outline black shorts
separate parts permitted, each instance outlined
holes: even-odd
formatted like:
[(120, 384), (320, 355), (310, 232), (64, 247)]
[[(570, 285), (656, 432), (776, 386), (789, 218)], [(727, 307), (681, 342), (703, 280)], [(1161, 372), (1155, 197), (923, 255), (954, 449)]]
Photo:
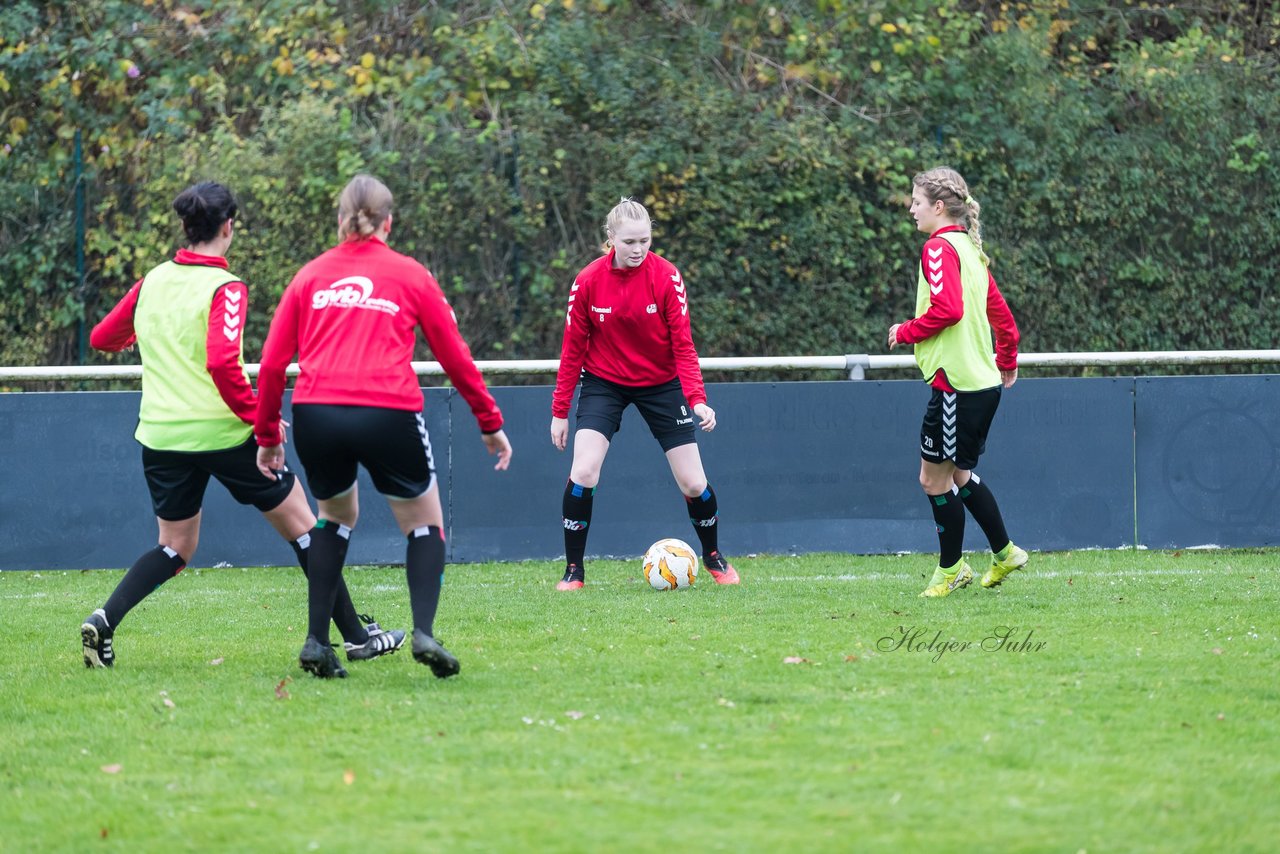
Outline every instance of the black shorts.
[(951, 461), (961, 470), (973, 470), (984, 450), (988, 432), (1001, 398), (1002, 388), (998, 387), (976, 392), (944, 392), (935, 388), (928, 405), (921, 429), (921, 458), (928, 462), (939, 463)]
[(422, 413), (376, 407), (320, 404), (295, 404), (292, 409), (296, 450), (305, 471), (310, 492), (317, 500), (326, 500), (350, 490), (355, 485), (359, 464), (367, 469), (378, 492), (389, 497), (411, 499), (426, 494), (434, 483), (435, 475), (430, 443)]
[(142, 454), (144, 472), (156, 516), (167, 521), (187, 520), (200, 512), (205, 491), (211, 475), (224, 485), (238, 503), (253, 506), (263, 512), (273, 510), (287, 498), (293, 487), (296, 476), (286, 469), (273, 481), (263, 476), (256, 464), (257, 445), (251, 435), (244, 444), (228, 449), (204, 452), (185, 452), (151, 449), (143, 445)]
[(609, 441), (620, 428), (623, 412), (630, 403), (635, 405), (664, 451), (696, 442), (694, 424), (696, 417), (684, 396), (678, 379), (654, 386), (630, 387), (612, 382), (583, 371), (576, 420), (576, 429), (590, 429), (602, 433)]

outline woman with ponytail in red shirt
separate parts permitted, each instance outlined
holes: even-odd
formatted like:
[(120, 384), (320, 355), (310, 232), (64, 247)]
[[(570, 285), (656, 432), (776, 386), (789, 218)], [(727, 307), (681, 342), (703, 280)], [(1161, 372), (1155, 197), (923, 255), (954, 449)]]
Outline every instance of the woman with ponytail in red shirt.
[(368, 175), (357, 175), (342, 191), (339, 202), (339, 244), (306, 264), (289, 283), (278, 306), (263, 350), (255, 431), (259, 466), (264, 475), (281, 469), (284, 461), (281, 411), (286, 369), (296, 353), (301, 370), (293, 395), (293, 425), (298, 455), (320, 510), (311, 538), (308, 635), (298, 659), (302, 668), (321, 677), (345, 676), (331, 649), (320, 640), (340, 582), (349, 539), (358, 518), (357, 466), (365, 466), (377, 491), (384, 495), (406, 540), (406, 573), (413, 616), (412, 652), (441, 679), (459, 673), (460, 663), (434, 636), (434, 622), (446, 564), (443, 513), (423, 412), (424, 399), (412, 363), (417, 328), (423, 330), (432, 352), (477, 419), (485, 446), (498, 458), (496, 470), (506, 470), (512, 453), (500, 412), (476, 366), (438, 283), (423, 265), (386, 245), (392, 228), (392, 196), (385, 184)]

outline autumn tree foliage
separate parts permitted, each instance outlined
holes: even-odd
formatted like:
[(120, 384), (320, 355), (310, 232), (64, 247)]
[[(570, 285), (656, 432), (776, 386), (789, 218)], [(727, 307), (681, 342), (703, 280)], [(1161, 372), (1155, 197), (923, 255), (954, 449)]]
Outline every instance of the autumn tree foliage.
[[(94, 3), (10, 0), (0, 12), (0, 321), (0, 363), (73, 363), (80, 320), (96, 321), (136, 278), (180, 244), (169, 202), (188, 182), (211, 177), (234, 188), (243, 213), (231, 267), (252, 286), (254, 316), (245, 350), (255, 360), (276, 298), (296, 267), (335, 239), (334, 198), (349, 176), (364, 169), (383, 177), (398, 196), (394, 246), (429, 265), (446, 288), (478, 356), (548, 358), (557, 352), (570, 275), (599, 252), (603, 215), (621, 195), (643, 200), (657, 219), (655, 247), (682, 267), (694, 295), (696, 333), (704, 355), (880, 352), (884, 328), (913, 308), (917, 237), (903, 207), (913, 173), (943, 162), (964, 171), (982, 204), (988, 249), (1032, 351), (1272, 347), (1280, 330), (1280, 229), (1276, 229), (1279, 11), (1270, 3), (918, 0), (430, 2), (378, 0), (100, 0)], [(80, 132), (87, 211), (85, 283), (76, 279), (73, 141)]]

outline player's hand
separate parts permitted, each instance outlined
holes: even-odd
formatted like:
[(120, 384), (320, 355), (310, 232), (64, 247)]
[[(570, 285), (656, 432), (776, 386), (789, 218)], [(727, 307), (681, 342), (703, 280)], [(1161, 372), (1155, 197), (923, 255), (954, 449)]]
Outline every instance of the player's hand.
[(704, 402), (693, 406), (693, 411), (700, 419), (700, 426), (703, 431), (710, 432), (716, 427), (716, 412)]
[(1019, 369), (1015, 368), (1011, 370), (1001, 370), (1000, 375), (1001, 381), (1004, 388), (1009, 388), (1013, 386), (1017, 379)]
[(498, 471), (502, 471), (508, 468), (513, 452), (509, 440), (502, 429), (494, 433), (481, 435), (490, 455), (497, 455), (498, 460), (494, 467)]
[(568, 419), (553, 417), (551, 421), (550, 431), (550, 435), (552, 443), (558, 450), (563, 451), (567, 447), (568, 431)]
[(887, 345), (890, 350), (895, 349), (898, 345), (897, 332), (901, 324), (894, 324), (889, 329), (887, 337)]
[(257, 466), (260, 472), (268, 479), (274, 481), (278, 479), (278, 473), (285, 469), (285, 453), (283, 444), (272, 447), (259, 447), (257, 453)]

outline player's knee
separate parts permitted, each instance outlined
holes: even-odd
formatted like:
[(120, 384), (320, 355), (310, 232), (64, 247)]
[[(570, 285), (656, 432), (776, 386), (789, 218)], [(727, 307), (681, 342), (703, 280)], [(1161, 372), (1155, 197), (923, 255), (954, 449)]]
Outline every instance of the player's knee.
[(695, 480), (678, 480), (678, 486), (685, 497), (694, 498), (702, 496), (706, 491), (708, 484), (705, 478)]
[(918, 480), (921, 486), (926, 495), (939, 495), (950, 490), (952, 486), (950, 477), (942, 478), (936, 477), (922, 472)]
[(593, 468), (575, 468), (571, 470), (570, 479), (576, 484), (588, 488), (594, 488), (598, 485), (600, 477), (600, 468), (597, 467)]
[(178, 554), (185, 564), (189, 565), (192, 561), (198, 545), (198, 538), (170, 537), (161, 539), (158, 544), (163, 547), (167, 547)]

